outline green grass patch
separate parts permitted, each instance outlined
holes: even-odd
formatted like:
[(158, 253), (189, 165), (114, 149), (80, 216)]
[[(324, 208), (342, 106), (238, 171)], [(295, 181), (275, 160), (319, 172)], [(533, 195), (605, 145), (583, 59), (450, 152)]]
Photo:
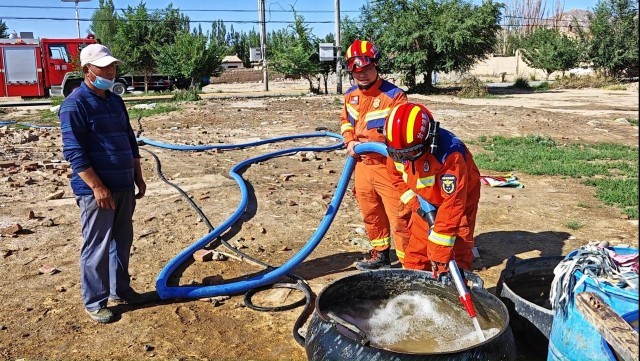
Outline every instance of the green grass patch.
[(173, 93), (174, 94), (172, 99), (175, 101), (194, 101), (201, 100), (201, 98), (199, 94), (201, 93), (199, 89), (188, 89), (184, 90), (178, 90)]
[(49, 105), (52, 107), (56, 106), (61, 105), (64, 99), (64, 97), (54, 96), (56, 97), (51, 97), (50, 100), (51, 104)]
[(638, 118), (627, 118), (627, 120), (630, 124), (638, 126), (639, 123)]
[(538, 85), (534, 86), (530, 86), (533, 91), (540, 91), (540, 92), (544, 91), (548, 91), (550, 88), (549, 83), (547, 82), (543, 82)]
[(597, 179), (589, 179), (585, 181), (585, 184), (597, 187), (596, 188), (596, 196), (606, 204), (616, 206), (620, 208), (631, 218), (637, 219), (639, 217), (638, 210), (638, 177), (634, 179), (609, 179), (605, 178)]
[(128, 109), (130, 119), (134, 120), (140, 117), (140, 116), (144, 117), (148, 117), (161, 114), (168, 113), (174, 111), (178, 111), (180, 108), (176, 105), (169, 103), (163, 104), (156, 104), (156, 107), (152, 109), (136, 109), (132, 108)]
[(584, 225), (578, 221), (572, 220), (565, 223), (565, 227), (566, 227), (572, 230), (577, 230), (583, 227)]
[(476, 154), (474, 158), (480, 168), (500, 172), (506, 172), (517, 171), (534, 175), (546, 175), (584, 179), (585, 184), (596, 187), (596, 197), (606, 204), (619, 207), (628, 215), (633, 218), (638, 218), (638, 148), (623, 145), (607, 143), (589, 144), (557, 144), (553, 139), (540, 136), (532, 136), (508, 138), (498, 136), (490, 138), (481, 137), (480, 145), (487, 151)]

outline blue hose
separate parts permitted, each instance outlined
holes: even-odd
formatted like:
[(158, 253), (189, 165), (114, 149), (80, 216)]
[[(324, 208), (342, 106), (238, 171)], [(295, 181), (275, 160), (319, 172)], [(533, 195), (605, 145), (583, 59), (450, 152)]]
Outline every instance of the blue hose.
[[(280, 267), (244, 280), (225, 284), (202, 286), (167, 286), (167, 280), (179, 266), (192, 256), (194, 252), (204, 247), (230, 228), (239, 220), (247, 206), (248, 200), (248, 191), (244, 181), (238, 173), (241, 169), (251, 164), (285, 154), (301, 151), (323, 151), (341, 148), (344, 143), (340, 142), (326, 147), (304, 147), (290, 148), (265, 154), (245, 160), (233, 166), (229, 173), (237, 182), (241, 191), (241, 201), (233, 214), (219, 226), (174, 257), (161, 271), (156, 280), (156, 289), (160, 299), (179, 298), (199, 298), (238, 294), (243, 293), (255, 288), (275, 283), (281, 278), (289, 273), (306, 259), (321, 241), (336, 215), (349, 183), (355, 164), (354, 158), (348, 156), (333, 197), (323, 218), (313, 235), (299, 251)], [(232, 149), (292, 139), (326, 136), (342, 139), (340, 135), (328, 132), (321, 132), (272, 138), (255, 142), (231, 145), (212, 145), (196, 146), (174, 145), (158, 142), (143, 138), (138, 139), (148, 144), (169, 149), (181, 150)], [(372, 142), (358, 144), (354, 150), (357, 154), (374, 152), (387, 156), (385, 144)]]
[[(336, 192), (318, 228), (303, 248), (284, 264), (277, 268), (245, 280), (226, 284), (203, 286), (185, 286), (173, 287), (167, 285), (167, 280), (179, 266), (191, 257), (194, 252), (204, 247), (233, 226), (240, 218), (247, 207), (248, 199), (248, 192), (245, 182), (238, 173), (241, 169), (251, 164), (285, 154), (294, 153), (300, 151), (324, 151), (342, 148), (343, 144), (341, 141), (333, 145), (322, 147), (302, 147), (290, 148), (265, 154), (245, 160), (235, 165), (229, 172), (230, 176), (234, 178), (240, 187), (241, 195), (240, 203), (232, 215), (214, 230), (203, 237), (174, 257), (161, 271), (156, 281), (156, 290), (161, 299), (165, 299), (178, 297), (185, 298), (198, 298), (237, 294), (242, 293), (254, 288), (274, 283), (284, 276), (306, 259), (323, 237), (335, 216), (349, 182), (355, 162), (350, 156), (347, 161), (343, 173), (339, 181)], [(303, 138), (328, 136), (342, 140), (341, 136), (337, 134), (328, 132), (295, 135), (268, 139), (256, 142), (230, 145), (213, 145), (195, 146), (173, 145), (157, 142), (142, 138), (138, 139), (148, 144), (169, 149), (184, 150), (229, 149), (269, 143), (285, 140)]]
[(43, 126), (35, 124), (23, 123), (19, 123), (15, 121), (0, 121), (0, 126), (7, 125), (18, 125), (32, 128), (43, 129), (59, 129), (59, 127), (55, 126)]

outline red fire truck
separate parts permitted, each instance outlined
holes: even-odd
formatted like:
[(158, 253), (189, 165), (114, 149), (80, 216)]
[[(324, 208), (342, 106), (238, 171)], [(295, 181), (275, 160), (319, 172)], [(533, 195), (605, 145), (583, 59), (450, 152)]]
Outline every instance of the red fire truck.
[[(0, 97), (11, 96), (32, 97), (55, 96), (66, 96), (81, 84), (83, 77), (79, 67), (79, 52), (87, 45), (97, 43), (92, 34), (86, 38), (80, 39), (0, 39)], [(121, 94), (126, 90), (126, 85), (119, 83), (112, 91)]]

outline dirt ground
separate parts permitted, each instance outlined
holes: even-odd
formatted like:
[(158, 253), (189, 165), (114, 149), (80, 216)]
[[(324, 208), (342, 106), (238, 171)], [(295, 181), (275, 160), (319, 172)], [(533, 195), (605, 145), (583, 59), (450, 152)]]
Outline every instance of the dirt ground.
[[(119, 320), (107, 325), (96, 324), (84, 312), (80, 297), (78, 259), (81, 242), (79, 216), (67, 178), (70, 172), (62, 158), (59, 129), (2, 129), (0, 137), (0, 229), (20, 224), (23, 230), (0, 238), (0, 359), (49, 360), (306, 360), (305, 350), (292, 339), (292, 327), (302, 308), (281, 312), (256, 312), (244, 306), (241, 294), (216, 304), (206, 300), (176, 299), (153, 302), (144, 306), (114, 306)], [(480, 253), (473, 266), (492, 292), (508, 257), (515, 255), (522, 258), (565, 254), (590, 241), (607, 240), (614, 244), (638, 245), (638, 221), (626, 219), (620, 210), (605, 205), (595, 198), (595, 189), (575, 179), (518, 174), (525, 189), (483, 187), (475, 239)], [(562, 142), (610, 142), (638, 146), (638, 128), (619, 118), (638, 118), (638, 88), (629, 91), (585, 90), (556, 90), (543, 93), (501, 95), (493, 98), (465, 100), (450, 96), (410, 96), (411, 100), (425, 102), (444, 126), (466, 140), (475, 140), (478, 136), (544, 134)], [(249, 254), (273, 265), (280, 265), (296, 253), (316, 230), (346, 162), (344, 150), (278, 157), (252, 165), (243, 172), (251, 194), (248, 209), (240, 223), (223, 237)], [(180, 111), (142, 119), (144, 137), (172, 143), (195, 144), (236, 143), (314, 131), (318, 126), (337, 132), (341, 101), (339, 95), (293, 97), (210, 99), (182, 105)], [(147, 196), (138, 202), (134, 218), (135, 236), (130, 268), (133, 288), (141, 292), (154, 292), (157, 275), (170, 259), (209, 231), (181, 195), (159, 179), (152, 156), (142, 150), (144, 170), (148, 187)], [(143, 146), (159, 155), (163, 173), (190, 194), (215, 227), (232, 215), (240, 200), (239, 187), (227, 174), (232, 165), (252, 156), (294, 146), (332, 144), (332, 139), (312, 138), (230, 151), (180, 152)], [(365, 253), (362, 223), (354, 198), (348, 192), (325, 238), (295, 272), (307, 280), (317, 295), (329, 282), (357, 271), (352, 264)], [(233, 258), (223, 261), (192, 263), (178, 273), (180, 285), (216, 283), (255, 273), (261, 269)], [(300, 298), (297, 292), (274, 290), (259, 294), (255, 301), (278, 305)], [(0, 108), (0, 119), (32, 120), (31, 116), (17, 109)], [(572, 219), (585, 225), (574, 231), (564, 225)], [(471, 151), (481, 151), (472, 143)]]

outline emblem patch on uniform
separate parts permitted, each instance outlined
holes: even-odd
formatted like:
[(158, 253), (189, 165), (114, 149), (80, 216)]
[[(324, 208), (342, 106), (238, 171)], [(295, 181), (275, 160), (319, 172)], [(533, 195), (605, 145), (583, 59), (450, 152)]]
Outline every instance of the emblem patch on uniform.
[(444, 192), (448, 194), (452, 194), (456, 189), (457, 185), (457, 180), (456, 176), (450, 174), (446, 174), (441, 176), (442, 188)]
[(377, 109), (380, 105), (381, 101), (379, 98), (375, 98), (373, 102), (373, 107)]
[(428, 161), (425, 161), (424, 166), (423, 168), (424, 172), (429, 172), (430, 166)]
[(350, 104), (354, 105), (358, 105), (359, 103), (359, 97), (357, 96), (355, 96), (350, 99)]

